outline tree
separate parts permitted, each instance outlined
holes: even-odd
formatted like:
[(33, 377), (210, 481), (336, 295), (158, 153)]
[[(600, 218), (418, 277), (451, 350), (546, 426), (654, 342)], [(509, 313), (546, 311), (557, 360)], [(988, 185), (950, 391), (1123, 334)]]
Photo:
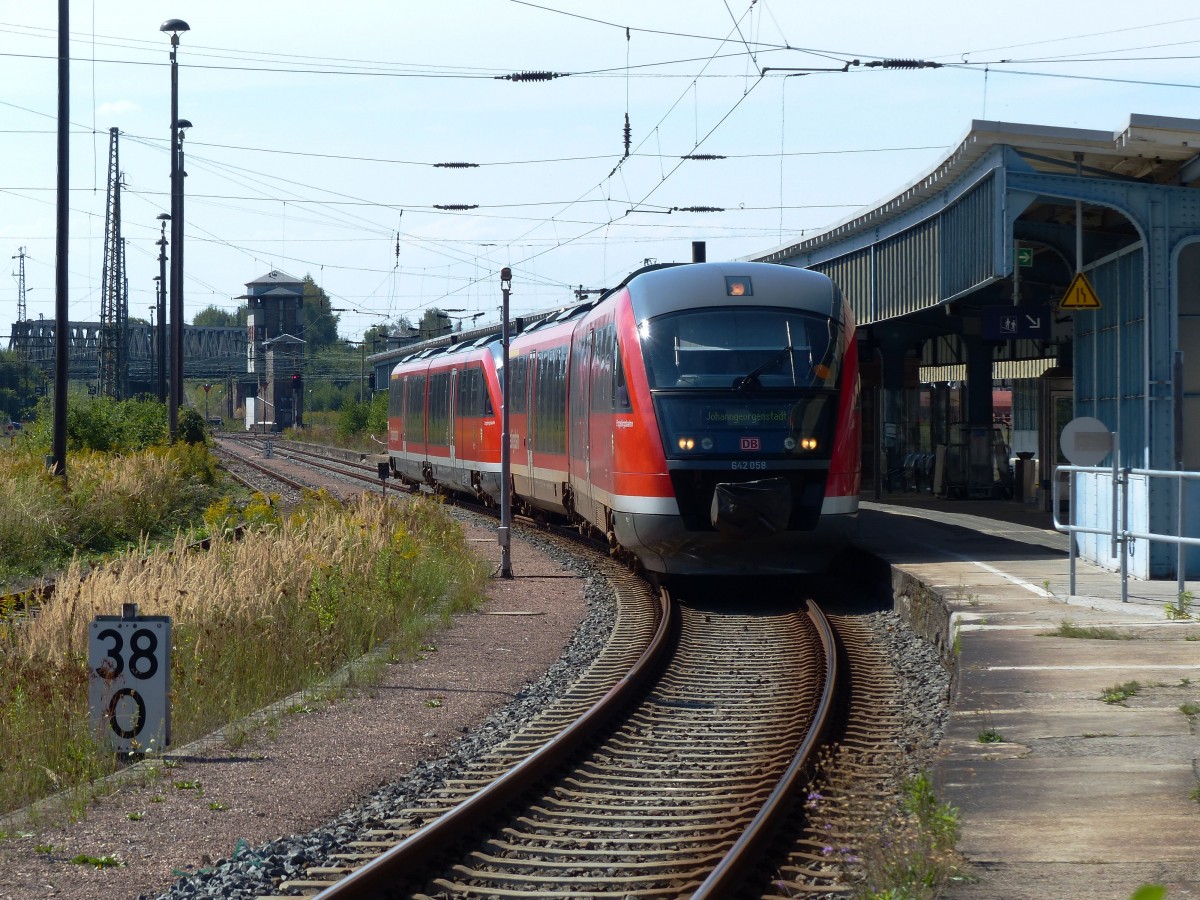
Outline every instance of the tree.
[(306, 342), (306, 353), (310, 355), (316, 350), (332, 345), (338, 341), (337, 328), (339, 317), (332, 309), (329, 296), (317, 285), (310, 275), (306, 275), (304, 281), (304, 297), (299, 316), (301, 333), (297, 336)]
[(415, 328), (406, 316), (401, 316), (392, 323), (385, 322), (371, 327), (364, 332), (363, 339), (369, 352), (381, 352), (395, 345), (396, 339), (410, 339)]
[(426, 340), (450, 333), (452, 329), (451, 319), (446, 312), (435, 307), (427, 310), (422, 317), (419, 328), (421, 340)]
[(214, 305), (210, 306), (195, 314), (192, 324), (199, 327), (232, 327), (245, 326), (247, 319), (245, 306), (234, 312), (224, 310)]
[(8, 418), (18, 421), (28, 418), (32, 413), (43, 391), (47, 380), (44, 372), (36, 366), (32, 365), (19, 353), (11, 351), (0, 351), (0, 424), (4, 424)]

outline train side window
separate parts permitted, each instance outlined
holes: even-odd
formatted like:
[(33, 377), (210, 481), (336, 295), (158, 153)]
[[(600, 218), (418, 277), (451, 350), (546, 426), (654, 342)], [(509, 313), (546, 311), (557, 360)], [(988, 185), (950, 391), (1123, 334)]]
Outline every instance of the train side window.
[(486, 397), (484, 390), (482, 369), (477, 366), (470, 366), (461, 371), (459, 383), (459, 403), (458, 416), (463, 417), (478, 417), (485, 414), (484, 409)]
[(403, 397), (404, 379), (397, 377), (389, 377), (388, 406), (388, 418), (398, 418), (402, 415), (403, 409)]
[(607, 412), (612, 410), (612, 389), (611, 344), (610, 325), (593, 331), (594, 339), (591, 358), (590, 371), (592, 380), (591, 401), (591, 410), (598, 412)]
[(473, 411), (471, 391), (471, 370), (468, 368), (460, 371), (457, 386), (456, 414), (459, 418), (473, 416)]
[(589, 383), (589, 368), (592, 364), (594, 331), (589, 330), (576, 336), (573, 342), (570, 367), (571, 373), (569, 390), (570, 394), (569, 417), (569, 442), (572, 458), (581, 460), (587, 445), (586, 434), (589, 419), (583, 412), (587, 405), (586, 387)]
[(613, 409), (618, 412), (630, 412), (632, 408), (623, 362), (620, 344), (614, 340), (614, 356)]
[(532, 429), (536, 451), (564, 453), (566, 448), (565, 419), (565, 407), (567, 387), (567, 348), (563, 346), (546, 351), (544, 355), (539, 355), (535, 378), (536, 390), (536, 421)]
[(425, 414), (425, 376), (412, 376), (406, 379), (407, 385), (406, 398), (407, 408), (406, 435), (408, 440), (417, 441), (424, 441)]
[(480, 375), (480, 387), (483, 397), (482, 401), (483, 405), (482, 416), (494, 416), (495, 413), (491, 395), (488, 388), (486, 379), (481, 370)]
[(448, 446), (450, 372), (442, 372), (429, 377), (428, 443), (440, 446)]
[(510, 379), (510, 389), (512, 393), (511, 404), (511, 411), (515, 413), (527, 413), (528, 364), (529, 356), (520, 356), (509, 361), (513, 368)]

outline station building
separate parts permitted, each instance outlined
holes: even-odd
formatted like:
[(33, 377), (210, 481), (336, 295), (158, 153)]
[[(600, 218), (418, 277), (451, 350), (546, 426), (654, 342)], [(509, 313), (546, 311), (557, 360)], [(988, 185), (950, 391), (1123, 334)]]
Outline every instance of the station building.
[[(1130, 534), (1200, 535), (1200, 482), (1142, 473), (1200, 471), (1200, 190), (1200, 121), (1135, 115), (1115, 132), (977, 121), (941, 163), (897, 194), (824, 231), (750, 258), (811, 268), (831, 276), (851, 302), (857, 318), (863, 362), (864, 486), (867, 492), (926, 491), (948, 497), (1014, 499), (1050, 510), (1055, 467), (1066, 464), (1058, 437), (1076, 417), (1094, 417), (1115, 436), (1120, 470), (1130, 469), (1125, 515)], [(1165, 542), (1133, 538), (1119, 550), (1131, 574), (1141, 577), (1200, 576), (1200, 547), (1182, 554)], [(1112, 520), (1112, 477), (1101, 474), (1084, 481), (1071, 512), (1064, 491), (1056, 513), (1099, 527)], [(1081, 556), (1114, 569), (1122, 563), (1102, 534), (1080, 536)]]

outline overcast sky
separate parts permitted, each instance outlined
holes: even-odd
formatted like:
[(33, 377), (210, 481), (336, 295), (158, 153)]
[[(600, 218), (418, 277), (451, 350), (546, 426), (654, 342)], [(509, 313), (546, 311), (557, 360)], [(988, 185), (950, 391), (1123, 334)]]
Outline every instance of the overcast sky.
[[(164, 20), (181, 17), (192, 27), (180, 40), (180, 116), (195, 123), (186, 135), (186, 319), (211, 304), (233, 311), (246, 283), (274, 269), (315, 279), (341, 308), (339, 333), (354, 340), (373, 324), (436, 306), (482, 322), (498, 318), (500, 266), (512, 266), (514, 314), (564, 305), (575, 287), (609, 287), (646, 260), (685, 261), (693, 240), (707, 241), (709, 260), (743, 257), (817, 231), (917, 180), (954, 147), (976, 119), (1118, 131), (1132, 113), (1200, 117), (1200, 9), (1193, 0), (1164, 0), (1145, 9), (1122, 1), (1010, 2), (999, 8), (950, 0), (857, 0), (819, 4), (790, 0), (494, 0), (291, 2), (276, 0), (96, 0), (71, 3), (70, 317), (98, 322), (111, 128), (117, 128), (131, 316), (148, 320), (154, 299), (159, 213), (169, 211), (169, 37), (158, 30)], [(54, 317), (57, 3), (6, 3), (0, 21), (0, 246), (6, 258), (25, 248), (28, 317)], [(0, 278), (0, 335), (17, 316), (17, 279)], [(934, 60), (940, 68), (888, 69), (864, 65), (884, 58)], [(514, 81), (498, 77), (521, 72), (558, 72), (552, 81)], [(623, 132), (628, 114), (631, 140), (627, 159)], [(438, 210), (449, 204), (478, 206), (466, 211)], [(695, 152), (725, 159), (681, 160)]]

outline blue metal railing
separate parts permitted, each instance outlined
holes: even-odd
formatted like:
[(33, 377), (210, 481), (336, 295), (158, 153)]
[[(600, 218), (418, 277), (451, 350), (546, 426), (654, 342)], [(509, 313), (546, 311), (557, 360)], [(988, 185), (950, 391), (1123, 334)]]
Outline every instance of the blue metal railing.
[[(1128, 602), (1128, 542), (1135, 539), (1173, 544), (1177, 547), (1176, 569), (1178, 594), (1182, 595), (1185, 589), (1185, 548), (1191, 546), (1200, 546), (1200, 538), (1185, 536), (1186, 487), (1189, 482), (1200, 482), (1200, 472), (1122, 468), (1115, 461), (1111, 467), (1059, 466), (1055, 468), (1053, 482), (1053, 511), (1055, 528), (1070, 535), (1070, 594), (1076, 594), (1077, 534), (1109, 535), (1112, 543), (1112, 555), (1120, 554), (1121, 602)], [(1158, 478), (1175, 482), (1175, 534), (1166, 534), (1148, 531), (1131, 531), (1129, 527), (1129, 486), (1131, 477), (1143, 477), (1149, 480)], [(1111, 503), (1109, 525), (1102, 527), (1076, 524), (1077, 506), (1077, 478), (1080, 474), (1112, 479)], [(1069, 523), (1060, 523), (1061, 496), (1060, 492), (1065, 474), (1070, 494)]]

